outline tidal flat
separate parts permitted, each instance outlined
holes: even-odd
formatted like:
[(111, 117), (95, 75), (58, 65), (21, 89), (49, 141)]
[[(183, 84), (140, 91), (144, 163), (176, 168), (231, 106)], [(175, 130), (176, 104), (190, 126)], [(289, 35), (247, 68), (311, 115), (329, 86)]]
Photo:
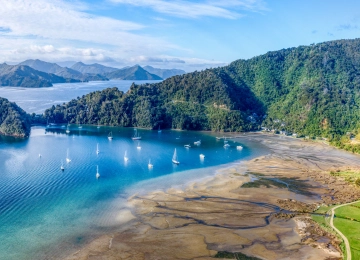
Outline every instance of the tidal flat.
[[(360, 198), (360, 189), (344, 180), (332, 176), (329, 171), (350, 169), (355, 170), (360, 168), (360, 157), (334, 148), (322, 143), (309, 142), (292, 138), (254, 133), (250, 133), (236, 137), (258, 142), (268, 147), (270, 152), (266, 155), (246, 161), (241, 161), (218, 170), (216, 175), (189, 183), (186, 187), (175, 187), (150, 191), (144, 194), (135, 194), (128, 199), (129, 209), (118, 213), (127, 218), (120, 230), (97, 238), (64, 259), (214, 259), (218, 252), (239, 253), (262, 259), (342, 259), (339, 240), (333, 234), (321, 231), (311, 219), (311, 213), (323, 204), (327, 205), (352, 201)], [(257, 185), (250, 185), (246, 183), (254, 183)]]

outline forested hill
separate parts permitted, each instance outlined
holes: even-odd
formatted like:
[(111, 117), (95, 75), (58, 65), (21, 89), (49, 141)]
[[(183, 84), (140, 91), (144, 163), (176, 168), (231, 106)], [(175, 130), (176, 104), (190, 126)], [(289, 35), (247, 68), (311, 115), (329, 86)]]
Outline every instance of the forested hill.
[(360, 101), (360, 39), (354, 40), (343, 40), (327, 42), (309, 46), (304, 46), (272, 52), (247, 60), (238, 60), (223, 68), (233, 79), (237, 85), (249, 88), (254, 94), (266, 107), (268, 116), (263, 124), (269, 127), (281, 130), (286, 130), (312, 136), (321, 136), (330, 138), (342, 135), (352, 131), (358, 133), (360, 113), (359, 109)]
[(30, 132), (31, 124), (30, 116), (26, 112), (20, 108), (14, 103), (9, 102), (6, 98), (0, 98), (0, 135), (5, 135), (19, 137), (25, 137), (29, 136)]
[(129, 92), (125, 94), (113, 89), (96, 92), (62, 106), (55, 107), (47, 111), (46, 115), (63, 122), (80, 120), (84, 123), (95, 123), (156, 128), (159, 124), (165, 127), (185, 129), (199, 129), (229, 131), (257, 129), (262, 125), (274, 129), (295, 132), (301, 135), (332, 138), (342, 136), (349, 132), (358, 133), (360, 112), (358, 108), (360, 104), (360, 39), (334, 41), (271, 52), (248, 60), (238, 60), (224, 67), (172, 77), (160, 83), (150, 85), (132, 86)]

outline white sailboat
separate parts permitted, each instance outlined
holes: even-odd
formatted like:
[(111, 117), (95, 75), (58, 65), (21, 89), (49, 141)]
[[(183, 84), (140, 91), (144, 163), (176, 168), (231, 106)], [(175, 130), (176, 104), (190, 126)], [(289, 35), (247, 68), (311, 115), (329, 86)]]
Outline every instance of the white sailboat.
[(160, 129), (160, 125), (159, 124), (158, 133), (161, 133), (163, 131)]
[(140, 142), (138, 142), (137, 147), (138, 150), (141, 150)]
[(153, 164), (151, 164), (151, 160), (149, 158), (148, 168), (153, 168)]
[(231, 146), (229, 145), (227, 140), (225, 138), (224, 143), (224, 148), (227, 148)]
[(134, 137), (133, 135), (132, 140), (140, 140), (141, 138), (142, 137), (138, 135), (137, 130), (138, 129), (134, 129)]
[(67, 149), (67, 153), (66, 160), (67, 163), (71, 162), (71, 160), (69, 156), (69, 149)]
[(172, 160), (173, 163), (178, 165), (180, 162), (178, 160), (176, 149), (176, 147), (173, 155)]
[(187, 144), (183, 146), (186, 148), (191, 148), (191, 145), (189, 144)]
[(239, 150), (242, 150), (243, 148), (244, 147), (240, 145), (236, 147), (238, 151)]
[(194, 144), (195, 145), (201, 145), (201, 140), (197, 140), (199, 141), (195, 141)]
[(98, 169), (98, 164), (97, 167), (96, 178), (98, 179), (100, 176)]
[(200, 159), (204, 159), (205, 157), (205, 155), (203, 154), (198, 155), (200, 156)]
[(60, 166), (61, 171), (64, 171), (63, 161), (61, 159), (61, 168)]
[(125, 151), (124, 160), (126, 163), (128, 160), (127, 151)]
[(66, 133), (69, 134), (70, 133), (69, 124), (67, 124), (67, 126)]
[(112, 140), (113, 138), (112, 133), (111, 131), (108, 135), (108, 140)]
[(96, 153), (99, 154), (100, 152), (99, 148), (99, 144), (97, 142), (97, 146)]

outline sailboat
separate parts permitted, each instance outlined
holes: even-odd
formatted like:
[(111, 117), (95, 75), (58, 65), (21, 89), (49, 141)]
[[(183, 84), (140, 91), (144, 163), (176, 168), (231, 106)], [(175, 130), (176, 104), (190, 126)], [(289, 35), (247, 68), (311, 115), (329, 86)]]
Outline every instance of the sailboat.
[(227, 140), (225, 138), (224, 143), (224, 148), (227, 148), (231, 146), (229, 145)]
[(96, 178), (98, 179), (100, 176), (98, 169), (98, 164), (97, 167)]
[(160, 128), (160, 124), (158, 128), (158, 133), (161, 133), (162, 131)]
[(70, 133), (69, 124), (67, 124), (67, 126), (66, 133), (69, 134)]
[(113, 138), (112, 133), (111, 131), (108, 135), (108, 140), (112, 140)]
[(97, 128), (98, 130), (100, 127), (100, 125), (98, 121)]
[(148, 168), (153, 168), (153, 164), (151, 164), (151, 160), (149, 158)]
[(180, 162), (178, 160), (176, 149), (176, 147), (173, 155), (172, 160), (173, 163), (178, 165)]
[(198, 155), (200, 156), (200, 159), (204, 159), (205, 157), (205, 155), (203, 154)]
[(201, 140), (197, 140), (199, 141), (195, 141), (194, 144), (195, 145), (201, 145)]
[(138, 142), (137, 149), (140, 150), (141, 149), (140, 142)]
[(99, 144), (97, 142), (97, 148), (96, 153), (99, 154), (100, 152), (99, 148)]
[(71, 160), (69, 156), (69, 149), (67, 149), (67, 153), (66, 160), (67, 163), (71, 162)]
[(126, 163), (128, 161), (127, 152), (128, 151), (125, 151), (124, 160)]
[(140, 140), (141, 138), (142, 137), (138, 135), (137, 130), (138, 129), (134, 129), (135, 132), (133, 138), (132, 136), (132, 140)]
[(64, 170), (63, 161), (61, 159), (61, 166), (60, 168), (63, 172)]

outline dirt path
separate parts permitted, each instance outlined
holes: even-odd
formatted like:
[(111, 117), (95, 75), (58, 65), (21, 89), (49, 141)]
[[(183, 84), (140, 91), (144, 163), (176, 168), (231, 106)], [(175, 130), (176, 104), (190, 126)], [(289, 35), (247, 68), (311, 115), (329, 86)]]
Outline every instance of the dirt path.
[(345, 244), (347, 256), (347, 260), (351, 260), (351, 250), (349, 242), (347, 238), (334, 226), (333, 221), (336, 208), (337, 209), (341, 207), (353, 204), (358, 202), (360, 201), (356, 201), (354, 202), (343, 204), (336, 206), (333, 208), (331, 210), (330, 226), (341, 236)]

